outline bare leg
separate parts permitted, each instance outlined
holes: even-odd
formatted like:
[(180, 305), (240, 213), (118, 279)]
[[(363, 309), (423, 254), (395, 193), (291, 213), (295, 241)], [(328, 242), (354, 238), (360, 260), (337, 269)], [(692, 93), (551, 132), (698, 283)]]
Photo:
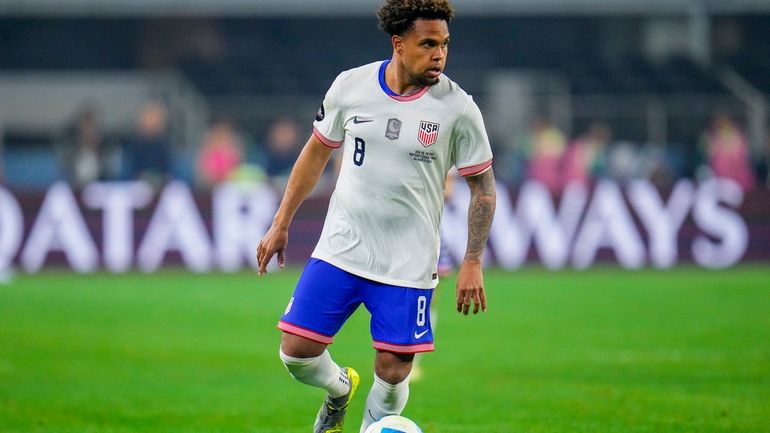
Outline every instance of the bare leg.
[(378, 377), (390, 384), (397, 384), (403, 382), (408, 376), (411, 370), (415, 354), (397, 354), (378, 350), (375, 359), (375, 372)]
[(281, 339), (281, 351), (288, 356), (299, 358), (306, 358), (317, 357), (323, 353), (327, 346), (326, 344), (316, 342), (300, 336), (283, 332)]

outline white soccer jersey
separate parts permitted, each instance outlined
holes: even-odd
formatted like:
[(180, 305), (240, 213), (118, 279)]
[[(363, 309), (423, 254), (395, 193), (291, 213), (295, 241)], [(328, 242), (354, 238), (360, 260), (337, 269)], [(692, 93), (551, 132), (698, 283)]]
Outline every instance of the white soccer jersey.
[(329, 89), (314, 123), (314, 134), (326, 145), (334, 148), (343, 147), (341, 170), (329, 207), (321, 236), (312, 256), (359, 276), (386, 284), (418, 288), (434, 288), (438, 282), (437, 269), (440, 223), (443, 207), (443, 193), (447, 172), (455, 165), (463, 176), (477, 175), (489, 169), (492, 163), (492, 154), (480, 111), (470, 96), (446, 76), (441, 75), (439, 83), (407, 96), (398, 96), (386, 86), (384, 74), (388, 61), (370, 64), (341, 73)]

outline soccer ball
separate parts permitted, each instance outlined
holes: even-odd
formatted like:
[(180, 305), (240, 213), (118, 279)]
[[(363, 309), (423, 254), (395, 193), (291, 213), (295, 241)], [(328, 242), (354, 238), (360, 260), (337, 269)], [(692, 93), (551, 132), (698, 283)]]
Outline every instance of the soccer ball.
[(396, 415), (390, 415), (392, 416), (387, 416), (372, 424), (366, 429), (365, 433), (422, 433), (422, 431), (411, 419)]

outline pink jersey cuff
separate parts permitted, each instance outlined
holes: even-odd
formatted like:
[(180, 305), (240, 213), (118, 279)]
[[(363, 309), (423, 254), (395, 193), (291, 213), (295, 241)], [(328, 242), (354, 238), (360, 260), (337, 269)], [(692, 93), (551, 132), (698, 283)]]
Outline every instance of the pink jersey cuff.
[(325, 145), (331, 148), (335, 149), (341, 147), (343, 143), (343, 141), (334, 141), (327, 138), (316, 128), (314, 126), (313, 130), (313, 134)]
[(413, 345), (400, 345), (387, 343), (378, 341), (373, 341), (373, 348), (389, 352), (408, 354), (423, 352), (430, 352), (434, 351), (434, 343), (429, 343)]
[(281, 330), (290, 334), (297, 335), (320, 343), (327, 344), (331, 344), (333, 341), (333, 337), (314, 332), (308, 329), (282, 321), (279, 321), (277, 327)]
[(487, 161), (480, 164), (470, 166), (462, 168), (457, 168), (460, 175), (464, 177), (477, 175), (482, 173), (491, 167), (493, 159)]

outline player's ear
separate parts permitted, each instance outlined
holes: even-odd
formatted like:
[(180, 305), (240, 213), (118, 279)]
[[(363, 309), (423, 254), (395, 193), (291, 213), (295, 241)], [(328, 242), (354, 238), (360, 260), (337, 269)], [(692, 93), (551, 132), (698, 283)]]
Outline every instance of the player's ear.
[(401, 36), (397, 35), (393, 35), (391, 39), (392, 43), (393, 49), (400, 54), (404, 53), (403, 52), (403, 40)]

